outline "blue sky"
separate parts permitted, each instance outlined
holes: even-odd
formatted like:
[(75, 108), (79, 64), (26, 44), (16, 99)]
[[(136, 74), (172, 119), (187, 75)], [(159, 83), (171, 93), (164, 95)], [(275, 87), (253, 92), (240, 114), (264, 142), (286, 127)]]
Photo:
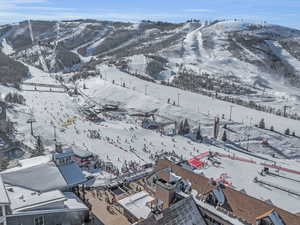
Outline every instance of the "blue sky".
[(292, 27), (300, 29), (300, 0), (204, 0), (111, 0), (0, 0), (0, 24), (9, 23), (27, 19), (41, 19), (46, 20), (69, 19), (87, 18), (105, 20), (138, 21), (145, 19), (179, 22), (192, 18), (203, 20), (224, 19), (235, 18), (258, 22), (263, 21)]

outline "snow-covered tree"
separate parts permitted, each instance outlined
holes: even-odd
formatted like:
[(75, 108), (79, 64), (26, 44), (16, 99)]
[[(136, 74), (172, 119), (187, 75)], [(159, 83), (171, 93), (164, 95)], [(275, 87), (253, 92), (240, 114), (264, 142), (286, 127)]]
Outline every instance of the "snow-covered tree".
[(222, 141), (225, 142), (227, 141), (227, 134), (225, 130), (222, 136)]
[(202, 137), (200, 125), (199, 126), (196, 133), (196, 140), (201, 141), (202, 141), (203, 138)]
[(285, 135), (290, 135), (290, 129), (288, 127), (285, 131)]
[(5, 97), (5, 101), (10, 103), (25, 104), (25, 100), (26, 101), (24, 97), (21, 95), (17, 93), (10, 93), (12, 92), (8, 93)]
[(261, 119), (259, 123), (259, 128), (264, 129), (265, 129), (265, 123), (264, 119)]
[(39, 135), (36, 139), (35, 147), (32, 151), (31, 153), (31, 157), (35, 157), (39, 156), (44, 155), (45, 149), (42, 141), (40, 136)]
[(0, 171), (6, 170), (9, 164), (9, 160), (7, 156), (4, 155), (4, 153), (0, 153)]
[(190, 133), (190, 126), (187, 119), (185, 119), (183, 125), (183, 131), (184, 135)]

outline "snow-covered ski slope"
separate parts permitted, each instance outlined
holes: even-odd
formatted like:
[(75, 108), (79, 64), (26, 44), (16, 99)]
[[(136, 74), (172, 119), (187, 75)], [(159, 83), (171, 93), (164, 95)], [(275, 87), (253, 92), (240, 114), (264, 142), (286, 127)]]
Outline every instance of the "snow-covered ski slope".
[[(236, 151), (228, 147), (216, 147), (212, 145), (190, 142), (187, 138), (178, 136), (173, 137), (163, 136), (154, 131), (142, 129), (139, 122), (129, 117), (119, 120), (106, 118), (106, 121), (99, 124), (88, 121), (79, 113), (79, 107), (85, 104), (87, 100), (85, 97), (71, 97), (65, 93), (49, 92), (49, 88), (39, 87), (37, 91), (33, 90), (21, 91), (26, 99), (27, 106), (16, 106), (17, 111), (11, 111), (9, 114), (13, 121), (17, 122), (18, 132), (24, 133), (25, 143), (32, 145), (32, 138), (30, 134), (30, 127), (27, 121), (32, 113), (37, 122), (33, 124), (35, 135), (41, 135), (47, 147), (53, 147), (54, 131), (53, 125), (55, 124), (58, 141), (69, 145), (73, 144), (87, 149), (106, 161), (110, 161), (121, 167), (125, 161), (135, 161), (141, 164), (152, 162), (150, 155), (156, 153), (173, 151), (187, 159), (204, 152), (211, 151), (225, 153), (229, 150), (231, 154), (260, 162), (265, 161)], [(203, 127), (204, 135), (210, 135), (210, 131), (205, 133), (205, 128), (211, 128), (213, 117), (224, 113), (228, 119), (230, 104), (188, 92), (181, 91), (177, 89), (163, 86), (135, 78), (112, 67), (102, 66), (100, 71), (106, 71), (108, 80), (104, 81), (98, 77), (83, 81), (88, 89), (80, 90), (100, 104), (119, 102), (121, 107), (128, 110), (143, 111), (151, 110), (155, 108), (159, 108), (159, 114), (174, 119), (189, 117), (197, 127), (199, 122)], [(262, 168), (259, 164), (240, 163), (220, 158), (221, 167), (217, 168), (211, 166), (203, 171), (208, 177), (217, 177), (224, 172), (228, 173), (234, 186), (238, 189), (246, 189), (248, 194), (264, 200), (272, 199), (273, 203), (292, 212), (298, 211), (298, 197), (273, 188), (261, 186), (252, 182)], [(300, 133), (298, 121), (291, 121), (285, 118), (272, 116), (270, 119), (267, 114), (241, 107), (235, 106), (233, 110), (233, 121), (231, 126), (236, 126), (251, 117), (256, 122), (261, 118), (266, 118), (266, 124), (271, 123), (282, 132), (288, 125), (293, 130)], [(29, 66), (32, 77), (27, 81), (53, 84), (59, 84), (46, 73)], [(300, 171), (299, 163), (294, 160), (275, 159), (265, 155), (279, 165)], [(102, 139), (89, 139), (87, 130), (99, 130)], [(179, 93), (180, 106), (173, 106), (166, 103), (168, 98), (176, 101)], [(67, 119), (74, 116), (78, 117), (73, 124), (66, 126), (62, 125)], [(126, 88), (117, 85), (121, 80), (130, 86)], [(272, 178), (272, 182), (281, 185), (283, 180)], [(147, 84), (147, 96), (143, 93)], [(295, 175), (291, 176), (296, 179), (300, 179)], [(145, 145), (148, 152), (143, 151)], [(84, 83), (79, 82), (79, 88)], [(298, 183), (293, 186), (297, 189)], [(114, 79), (116, 84), (111, 84)], [(227, 108), (228, 112), (224, 112)]]
[[(281, 41), (289, 42), (300, 37), (299, 31), (285, 27), (264, 23), (251, 23), (232, 20), (226, 21), (216, 21), (211, 23), (199, 22), (191, 22), (179, 24), (157, 24), (153, 22), (128, 23), (84, 20), (80, 21), (44, 22), (31, 20), (12, 25), (3, 36), (8, 41), (2, 43), (2, 48), (7, 54), (11, 53), (15, 57), (20, 60), (43, 69), (45, 71), (58, 69), (69, 71), (83, 64), (89, 64), (97, 58), (106, 59), (129, 60), (128, 67), (131, 72), (137, 72), (143, 75), (146, 73), (147, 63), (151, 62), (149, 55), (163, 57), (162, 62), (167, 61), (162, 71), (154, 75), (155, 79), (167, 79), (172, 80), (173, 76), (182, 68), (191, 69), (195, 75), (201, 72), (207, 72), (216, 77), (231, 75), (240, 78), (244, 85), (262, 82), (271, 89), (258, 91), (257, 96), (239, 96), (265, 105), (269, 105), (282, 110), (284, 104), (291, 106), (291, 112), (296, 112), (300, 110), (300, 99), (297, 88), (290, 85), (298, 83), (287, 80), (290, 74), (299, 71), (298, 67), (299, 61), (296, 56), (292, 56), (293, 49), (282, 45)], [(55, 42), (65, 47), (64, 51), (68, 52), (75, 60), (64, 59), (60, 54), (55, 54), (57, 48), (48, 48), (49, 40), (51, 46)], [(17, 44), (20, 35), (27, 35), (36, 42), (41, 40), (42, 46), (24, 44), (24, 49)], [(272, 96), (272, 102), (265, 100), (263, 94)], [(29, 60), (31, 53), (36, 56)], [(58, 23), (60, 28), (56, 29)]]
[[(127, 108), (135, 108), (146, 111), (155, 108), (167, 108), (166, 113), (171, 110), (170, 114), (175, 116), (177, 111), (181, 117), (185, 117), (187, 112), (200, 116), (204, 114), (208, 114), (213, 117), (218, 115), (220, 118), (223, 113), (226, 119), (229, 119), (230, 110), (230, 106), (233, 106), (232, 117), (235, 122), (244, 123), (249, 123), (251, 117), (253, 124), (257, 124), (263, 118), (265, 119), (267, 127), (273, 125), (278, 131), (282, 132), (288, 128), (300, 133), (300, 122), (271, 114), (262, 112), (215, 99), (195, 93), (175, 88), (141, 80), (126, 73), (120, 71), (114, 67), (102, 66), (101, 71), (107, 75), (108, 83), (98, 78), (94, 78), (84, 81), (88, 88), (86, 91), (90, 96), (96, 100), (108, 99), (111, 101), (120, 102), (127, 105)], [(131, 90), (126, 89), (119, 87), (120, 91), (115, 91), (111, 86), (113, 79), (117, 83), (125, 82)], [(180, 107), (174, 107), (167, 104), (168, 97), (177, 104), (178, 98), (178, 93)], [(146, 86), (147, 90), (147, 96), (144, 95)], [(98, 88), (102, 86), (103, 88)]]
[[(300, 188), (298, 182), (292, 181), (277, 177), (260, 177), (259, 173), (263, 167), (259, 164), (266, 161), (245, 153), (246, 149), (252, 154), (272, 160), (278, 165), (299, 171), (300, 145), (298, 137), (293, 137), (282, 134), (288, 128), (299, 136), (300, 132), (300, 121), (292, 120), (221, 101), (198, 94), (159, 84), (142, 80), (121, 71), (115, 67), (102, 64), (97, 68), (106, 80), (100, 79), (100, 76), (77, 81), (78, 86), (84, 95), (71, 97), (60, 89), (43, 87), (23, 86), (24, 90), (19, 92), (26, 98), (26, 106), (16, 106), (9, 110), (9, 116), (16, 124), (20, 139), (29, 145), (34, 145), (34, 140), (30, 134), (30, 126), (27, 120), (34, 117), (36, 121), (33, 125), (35, 135), (40, 135), (49, 151), (54, 145), (54, 130), (59, 142), (84, 148), (99, 156), (100, 159), (111, 162), (120, 168), (125, 161), (133, 161), (142, 164), (154, 161), (149, 157), (155, 153), (168, 152), (174, 152), (186, 159), (201, 153), (209, 151), (219, 152), (238, 156), (257, 161), (257, 164), (253, 164), (237, 162), (227, 159), (219, 159), (222, 165), (218, 168), (212, 166), (202, 171), (206, 176), (216, 178), (222, 173), (227, 173), (234, 187), (238, 189), (245, 189), (247, 193), (255, 197), (265, 200), (271, 199), (274, 204), (292, 212), (299, 212), (299, 196), (272, 187), (252, 182), (255, 177), (296, 191)], [(217, 74), (230, 71), (249, 82), (258, 74), (265, 79), (272, 88), (265, 93), (276, 97), (279, 108), (287, 103), (297, 103), (298, 89), (292, 88), (277, 80), (268, 73), (261, 73), (255, 65), (233, 58), (231, 54), (223, 48), (227, 31), (238, 30), (251, 25), (232, 21), (219, 23), (206, 27), (202, 26), (195, 29), (188, 24), (177, 31), (189, 30), (182, 44), (175, 45), (160, 51), (159, 55), (166, 57), (168, 61), (167, 66), (170, 71), (178, 71), (176, 64), (185, 66), (197, 72), (201, 70)], [(188, 118), (192, 128), (196, 128), (200, 125), (203, 136), (211, 136), (214, 117), (224, 115), (225, 119), (220, 120), (222, 124), (228, 123), (227, 135), (230, 142), (225, 143), (220, 140), (210, 140), (213, 144), (191, 142), (187, 138), (179, 136), (171, 137), (162, 135), (158, 132), (141, 128), (141, 121), (128, 115), (132, 112), (147, 111), (158, 109), (158, 114), (163, 117), (178, 121)], [(95, 123), (88, 120), (81, 114), (80, 109), (89, 102), (103, 104), (112, 103), (117, 104), (128, 112), (104, 116), (105, 122)], [(92, 57), (93, 51), (106, 40), (101, 34), (88, 42), (75, 47), (72, 51), (80, 56), (83, 62), (88, 63)], [(29, 65), (31, 76), (26, 82), (46, 83), (60, 85), (53, 77), (60, 73), (51, 75)], [(147, 55), (140, 54), (129, 57), (129, 69), (144, 74), (146, 70)], [(277, 51), (280, 47), (277, 42), (270, 42), (274, 52), (290, 64), (297, 65), (295, 59), (286, 51)], [(57, 40), (63, 41), (83, 33), (89, 25), (81, 24), (78, 33), (60, 33)], [(257, 60), (261, 59), (242, 44), (236, 43), (250, 59)], [(265, 119), (266, 129), (274, 125), (275, 132), (254, 127), (261, 119)], [(9, 44), (2, 41), (2, 50), (7, 54), (16, 51)], [(89, 134), (90, 130), (97, 131), (101, 134), (101, 139), (90, 139)], [(212, 36), (215, 44), (213, 48), (204, 47), (208, 36)], [(279, 33), (285, 34), (286, 30), (282, 30), (266, 25), (264, 30), (272, 29)], [(77, 52), (81, 47), (87, 47), (87, 55), (83, 56)], [(0, 86), (1, 94), (17, 90)], [(295, 180), (300, 180), (299, 176), (280, 172), (280, 175), (288, 176)], [(180, 48), (184, 48), (184, 53), (179, 57), (176, 52)], [(232, 121), (229, 121), (229, 113), (232, 106)], [(269, 146), (261, 145), (265, 139), (269, 142)], [(33, 46), (31, 50), (39, 51), (39, 46)], [(124, 42), (121, 47), (126, 46), (133, 42)], [(61, 30), (69, 24), (63, 22)], [(40, 53), (39, 61), (45, 60)], [(226, 129), (221, 128), (220, 137)], [(270, 157), (274, 154), (282, 159)], [(73, 74), (63, 74), (65, 78)], [(168, 104), (168, 99), (176, 105)], [(75, 120), (71, 123), (67, 122), (71, 118)], [(76, 30), (75, 24), (71, 30)], [(152, 44), (160, 40), (153, 40)], [(55, 58), (55, 53), (50, 55)], [(126, 87), (121, 87), (124, 82)]]

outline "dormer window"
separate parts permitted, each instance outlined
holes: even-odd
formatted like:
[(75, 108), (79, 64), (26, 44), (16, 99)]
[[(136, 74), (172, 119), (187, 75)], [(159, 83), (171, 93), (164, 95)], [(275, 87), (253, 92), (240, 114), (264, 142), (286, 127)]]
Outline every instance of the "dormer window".
[(220, 205), (218, 206), (223, 206), (225, 204), (226, 200), (225, 196), (222, 190), (223, 189), (217, 188), (216, 188), (212, 190), (208, 195), (206, 199), (206, 203), (207, 202), (212, 205), (216, 206)]
[(214, 195), (216, 198), (218, 205), (222, 205), (221, 206), (225, 204), (225, 196), (223, 192), (220, 188), (217, 188), (212, 191)]
[(259, 225), (286, 225), (285, 223), (280, 216), (275, 210), (271, 210), (271, 211), (264, 214), (256, 218), (256, 224)]
[(209, 193), (206, 198), (206, 202), (214, 206), (217, 206), (218, 204), (218, 202), (214, 195), (211, 193)]

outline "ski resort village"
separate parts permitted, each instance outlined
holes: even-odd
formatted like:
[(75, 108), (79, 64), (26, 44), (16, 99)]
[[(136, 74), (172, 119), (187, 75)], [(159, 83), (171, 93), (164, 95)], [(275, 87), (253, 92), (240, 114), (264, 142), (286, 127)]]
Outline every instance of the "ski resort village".
[(22, 22), (0, 26), (0, 225), (222, 225), (300, 225), (300, 31), (267, 23), (249, 23), (237, 20), (198, 21), (193, 20), (178, 24), (148, 21), (132, 23), (90, 20), (52, 21), (27, 20)]

